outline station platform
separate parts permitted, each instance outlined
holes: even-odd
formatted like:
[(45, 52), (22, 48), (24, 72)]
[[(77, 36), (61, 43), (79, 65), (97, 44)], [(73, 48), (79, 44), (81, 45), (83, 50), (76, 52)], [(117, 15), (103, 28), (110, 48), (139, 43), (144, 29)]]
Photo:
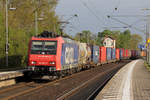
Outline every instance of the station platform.
[(116, 73), (114, 77), (110, 80), (102, 90), (97, 96), (95, 99), (96, 100), (150, 100), (150, 73), (146, 67), (144, 65), (144, 61), (140, 59), (139, 60), (135, 60), (126, 65), (120, 70)]
[(0, 72), (0, 81), (1, 81), (14, 78), (17, 77), (23, 76), (23, 74), (24, 70), (18, 70), (16, 71), (12, 71), (4, 72)]

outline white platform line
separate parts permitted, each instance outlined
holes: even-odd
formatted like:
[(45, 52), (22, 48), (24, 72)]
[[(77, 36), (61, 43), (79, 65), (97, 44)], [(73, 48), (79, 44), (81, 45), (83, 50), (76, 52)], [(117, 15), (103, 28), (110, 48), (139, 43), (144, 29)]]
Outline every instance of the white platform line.
[(123, 88), (123, 91), (122, 100), (131, 100), (131, 95), (132, 89), (131, 91), (131, 86), (132, 82), (131, 84), (132, 76), (132, 72), (135, 66), (135, 64), (140, 60), (136, 60), (136, 61), (132, 63), (129, 67), (128, 72), (126, 74), (127, 76), (126, 77), (125, 84)]

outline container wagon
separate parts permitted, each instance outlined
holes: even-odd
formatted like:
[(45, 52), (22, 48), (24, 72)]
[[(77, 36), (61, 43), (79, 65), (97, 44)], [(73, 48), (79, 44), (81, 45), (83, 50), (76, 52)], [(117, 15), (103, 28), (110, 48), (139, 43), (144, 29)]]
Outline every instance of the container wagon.
[(102, 65), (103, 64), (107, 63), (107, 56), (106, 47), (99, 47), (100, 52), (98, 53), (100, 53), (99, 57), (99, 61)]
[(113, 62), (112, 61), (112, 48), (106, 48), (106, 53), (107, 51), (106, 55), (107, 53), (107, 63)]
[(120, 51), (117, 47), (116, 52), (116, 60), (119, 61), (120, 59)]

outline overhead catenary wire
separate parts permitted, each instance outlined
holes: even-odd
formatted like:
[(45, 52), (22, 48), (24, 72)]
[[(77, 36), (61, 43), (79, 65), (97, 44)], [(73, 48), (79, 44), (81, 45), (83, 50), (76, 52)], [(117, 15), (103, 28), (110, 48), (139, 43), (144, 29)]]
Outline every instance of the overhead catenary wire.
[(75, 30), (78, 31), (79, 31), (79, 28), (74, 25), (71, 23), (70, 24), (70, 28)]
[(139, 19), (137, 20), (130, 25), (133, 26), (134, 26), (138, 23), (144, 20), (140, 19)]
[[(88, 0), (89, 4), (92, 6), (94, 6), (92, 7), (96, 10), (94, 10), (96, 14), (100, 13), (102, 13), (97, 10), (95, 9), (97, 8), (93, 3), (91, 0)], [(105, 21), (103, 20), (101, 20), (103, 26), (105, 23)], [(97, 16), (100, 17), (102, 18), (102, 16)]]
[[(78, 32), (80, 29), (73, 24), (74, 23), (73, 20), (70, 20), (70, 19), (72, 19), (73, 16), (67, 19), (67, 21), (64, 21), (66, 23), (62, 27), (65, 30), (65, 28), (68, 28), (70, 33), (70, 29), (72, 31), (72, 29)], [(75, 18), (78, 19), (78, 17)], [(70, 21), (72, 21), (70, 22)], [(70, 21), (69, 20), (70, 20)], [(73, 22), (73, 23), (72, 22)], [(68, 25), (67, 24), (68, 24)]]
[(80, 0), (80, 1), (83, 5), (83, 6), (87, 8), (91, 14), (95, 16), (96, 20), (97, 19), (100, 26), (104, 26), (99, 22), (102, 22), (101, 18), (98, 18), (100, 17), (96, 14), (95, 13), (83, 0)]
[(110, 16), (107, 17), (110, 18), (116, 21), (129, 27), (130, 28), (132, 28), (138, 31), (145, 33), (145, 31), (138, 29), (140, 28), (134, 27), (120, 20)]

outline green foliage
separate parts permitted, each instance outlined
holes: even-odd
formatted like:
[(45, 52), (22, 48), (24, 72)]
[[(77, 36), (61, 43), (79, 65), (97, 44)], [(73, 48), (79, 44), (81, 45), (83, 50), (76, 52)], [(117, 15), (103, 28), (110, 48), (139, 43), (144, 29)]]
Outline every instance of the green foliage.
[(75, 37), (75, 40), (85, 43), (94, 44), (96, 44), (97, 39), (96, 41), (96, 35), (95, 35), (91, 32), (89, 30), (85, 30), (80, 33), (77, 33)]
[(125, 30), (124, 32), (116, 31), (105, 30), (102, 32), (98, 32), (98, 36), (97, 41), (100, 46), (102, 46), (103, 38), (107, 36), (109, 36), (115, 39), (116, 41), (116, 47), (119, 48), (134, 49), (139, 49), (137, 48), (139, 43), (142, 42), (142, 37), (140, 35), (136, 34), (131, 34), (130, 30)]
[(88, 30), (85, 30), (80, 33), (77, 33), (75, 37), (75, 40), (82, 42), (96, 45), (103, 46), (103, 43), (104, 37), (109, 36), (116, 40), (116, 48), (134, 49), (139, 49), (137, 48), (139, 43), (142, 42), (142, 37), (140, 35), (136, 34), (131, 34), (130, 30), (125, 30), (124, 32), (116, 31), (105, 30), (102, 32), (98, 32), (97, 36)]
[(130, 44), (131, 42), (130, 47), (132, 49), (138, 49), (138, 46), (137, 45), (142, 41), (142, 37), (140, 35), (136, 34), (132, 34), (131, 37), (131, 39)]
[[(38, 18), (42, 18), (44, 20), (38, 20), (38, 28), (39, 32), (37, 34), (43, 32), (41, 31), (46, 30), (54, 32), (59, 32), (58, 18), (55, 13), (55, 9), (57, 2), (56, 0), (38, 0), (41, 2), (37, 2), (37, 0), (11, 0), (9, 6), (8, 4), (8, 8), (13, 7), (17, 8), (15, 9), (17, 10), (10, 10), (8, 11), (9, 33), (9, 66), (14, 67), (12, 66), (16, 67), (25, 66), (27, 62), (28, 43), (30, 38), (36, 34), (35, 31), (35, 9), (38, 13)], [(5, 64), (5, 21), (5, 2), (2, 0), (0, 0), (0, 43), (0, 68), (4, 66)]]

